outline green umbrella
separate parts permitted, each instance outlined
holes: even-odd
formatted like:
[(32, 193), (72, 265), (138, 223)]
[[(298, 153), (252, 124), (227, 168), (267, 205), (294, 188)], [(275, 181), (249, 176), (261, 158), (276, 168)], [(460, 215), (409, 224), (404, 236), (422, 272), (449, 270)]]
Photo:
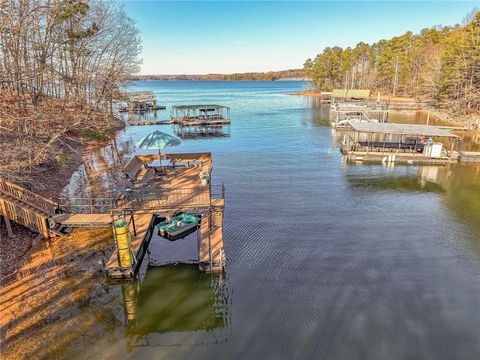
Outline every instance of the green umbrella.
[(175, 147), (181, 144), (181, 142), (178, 138), (157, 130), (151, 133), (140, 140), (136, 144), (137, 147), (142, 149), (159, 150), (160, 164), (161, 166), (161, 149), (171, 147)]

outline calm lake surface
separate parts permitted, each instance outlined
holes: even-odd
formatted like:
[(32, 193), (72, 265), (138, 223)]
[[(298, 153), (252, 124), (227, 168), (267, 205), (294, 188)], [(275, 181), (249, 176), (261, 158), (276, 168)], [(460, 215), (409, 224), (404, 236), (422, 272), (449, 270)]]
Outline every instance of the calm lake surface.
[[(328, 109), (316, 106), (314, 100), (284, 94), (302, 91), (303, 82), (214, 82), (150, 81), (133, 83), (132, 90), (154, 90), (161, 105), (215, 103), (231, 106), (232, 122), (229, 137), (188, 140), (169, 152), (212, 152), (214, 183), (225, 182), (226, 194), (224, 229), (227, 270), (223, 277), (215, 278), (199, 273), (194, 265), (186, 264), (196, 257), (194, 237), (171, 243), (156, 236), (151, 241), (150, 268), (145, 265), (139, 281), (131, 283), (109, 283), (100, 271), (87, 276), (80, 270), (67, 273), (57, 255), (76, 248), (65, 243), (66, 250), (54, 245), (37, 251), (50, 254), (52, 261), (19, 275), (13, 284), (21, 286), (32, 273), (53, 272), (52, 284), (61, 278), (68, 290), (55, 307), (55, 300), (48, 301), (49, 311), (32, 325), (24, 325), (18, 336), (15, 327), (22, 327), (21, 318), (7, 331), (7, 347), (18, 349), (23, 338), (35, 339), (23, 354), (68, 358), (293, 359), (480, 359), (480, 167), (451, 164), (447, 166), (396, 166), (347, 164), (340, 154), (335, 133), (329, 126)], [(107, 190), (110, 176), (111, 156), (114, 148), (120, 159), (134, 150), (133, 144), (143, 136), (157, 129), (174, 134), (170, 125), (128, 127), (120, 133), (115, 143), (93, 152), (65, 190), (66, 195), (100, 194)], [(423, 122), (423, 114), (399, 112), (390, 116), (391, 121)], [(85, 264), (97, 264), (102, 255), (92, 251), (81, 258)], [(152, 115), (159, 119), (169, 119), (168, 109)], [(36, 305), (24, 299), (22, 305), (34, 310)], [(164, 265), (173, 260), (185, 263), (181, 265)], [(24, 294), (37, 290), (31, 285)], [(15, 333), (13, 340), (8, 338), (8, 331)], [(89, 176), (97, 170), (102, 176)]]

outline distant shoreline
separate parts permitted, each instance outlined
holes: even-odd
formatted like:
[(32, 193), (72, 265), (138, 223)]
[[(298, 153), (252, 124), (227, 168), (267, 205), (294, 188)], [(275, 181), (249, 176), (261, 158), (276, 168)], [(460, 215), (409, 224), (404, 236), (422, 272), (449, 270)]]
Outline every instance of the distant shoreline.
[(202, 79), (198, 78), (192, 79), (154, 79), (132, 78), (133, 79), (129, 79), (129, 81), (226, 81), (224, 82), (232, 81), (230, 82), (237, 81), (253, 81), (276, 82), (305, 82), (309, 81), (308, 79), (288, 78), (274, 79), (270, 80), (254, 79)]
[(135, 75), (128, 77), (128, 80), (135, 81), (142, 80), (146, 81), (151, 80), (206, 80), (214, 81), (216, 80), (231, 81), (299, 81), (306, 80), (302, 69), (290, 69), (286, 70), (265, 72), (251, 72), (241, 73), (221, 74), (217, 73), (203, 74), (165, 74)]
[[(422, 99), (406, 96), (394, 96), (386, 94), (381, 96), (381, 100), (388, 103), (402, 104), (417, 103), (423, 103), (427, 104), (420, 109), (426, 112), (440, 120), (461, 126), (470, 125), (478, 129), (479, 120), (480, 114), (459, 115), (453, 114), (443, 109), (435, 107), (429, 104), (429, 99)], [(291, 96), (300, 96), (323, 97), (319, 90), (307, 90), (306, 91), (295, 93), (291, 93), (285, 94)], [(377, 94), (373, 92), (371, 99), (377, 99)]]

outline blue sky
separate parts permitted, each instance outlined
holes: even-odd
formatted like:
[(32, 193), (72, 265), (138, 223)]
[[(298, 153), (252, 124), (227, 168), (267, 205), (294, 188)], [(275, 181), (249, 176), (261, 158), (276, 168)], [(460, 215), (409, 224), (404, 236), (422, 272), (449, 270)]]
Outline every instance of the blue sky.
[(325, 46), (354, 46), (361, 41), (371, 43), (383, 38), (389, 38), (410, 31), (417, 32), (426, 26), (459, 24), (473, 8), (480, 7), (480, 1), (469, 2), (425, 1), (416, 2), (404, 1), (357, 1), (351, 2), (335, 1), (331, 2), (321, 1), (261, 1), (224, 2), (216, 1), (143, 1), (125, 0), (126, 13), (137, 22), (143, 42), (143, 59), (142, 74), (198, 74), (280, 70), (292, 68), (301, 68), (305, 59), (316, 56)]

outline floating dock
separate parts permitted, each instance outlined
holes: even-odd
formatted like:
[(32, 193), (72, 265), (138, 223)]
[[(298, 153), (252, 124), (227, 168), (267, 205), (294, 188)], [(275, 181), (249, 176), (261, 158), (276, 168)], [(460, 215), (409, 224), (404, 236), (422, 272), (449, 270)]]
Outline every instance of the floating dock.
[(473, 163), (477, 163), (480, 162), (480, 152), (466, 151), (461, 151), (459, 152), (458, 153), (458, 160), (461, 162)]
[(172, 124), (172, 121), (170, 120), (137, 120), (139, 121), (131, 120), (130, 119), (126, 121), (126, 124), (129, 126), (140, 126), (159, 125), (165, 125)]

